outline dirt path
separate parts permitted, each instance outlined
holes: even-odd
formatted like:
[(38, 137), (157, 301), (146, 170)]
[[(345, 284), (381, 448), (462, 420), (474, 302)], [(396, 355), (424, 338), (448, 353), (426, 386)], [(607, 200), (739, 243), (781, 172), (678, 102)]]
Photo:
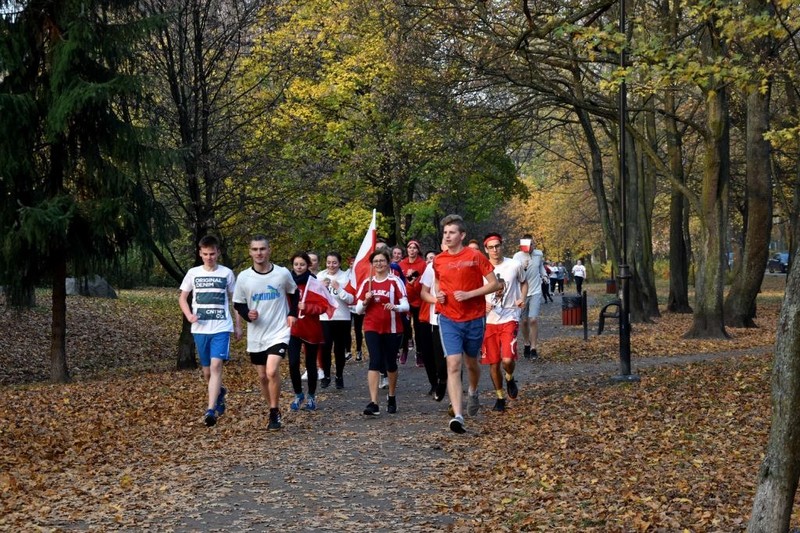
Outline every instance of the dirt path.
[[(314, 413), (284, 411), (284, 428), (279, 432), (255, 431), (253, 437), (235, 450), (221, 450), (205, 464), (193, 466), (202, 470), (206, 479), (198, 480), (197, 491), (214, 478), (212, 492), (180, 509), (171, 508), (162, 516), (148, 516), (148, 523), (179, 531), (440, 531), (452, 524), (448, 514), (426, 515), (422, 502), (441, 489), (436, 482), (438, 469), (448, 467), (449, 450), (469, 447), (481, 430), (481, 418), (489, 415), (493, 401), (488, 371), (481, 376), (482, 410), (475, 419), (467, 418), (467, 435), (457, 436), (448, 430), (447, 400), (439, 404), (426, 395), (428, 387), (424, 369), (415, 367), (412, 356), (407, 365), (400, 367), (398, 391), (398, 414), (388, 415), (383, 408), (380, 417), (369, 420), (360, 413), (367, 402), (366, 363), (347, 363), (344, 390), (323, 389), (318, 396), (320, 409)], [(566, 364), (548, 363), (546, 351), (539, 362), (520, 361), (516, 374), (522, 398), (531, 393), (526, 384), (579, 378), (592, 382), (609, 379), (620, 369), (617, 362)], [(557, 295), (554, 302), (543, 306), (541, 339), (567, 335), (584, 335), (581, 327), (561, 327), (561, 301)], [(634, 370), (658, 365), (675, 364), (748, 354), (752, 351), (633, 360)], [(244, 403), (254, 403), (244, 391), (231, 391)], [(289, 384), (284, 382), (283, 403), (288, 404)], [(509, 411), (515, 409), (515, 402), (510, 402)], [(613, 325), (608, 334), (617, 335)]]

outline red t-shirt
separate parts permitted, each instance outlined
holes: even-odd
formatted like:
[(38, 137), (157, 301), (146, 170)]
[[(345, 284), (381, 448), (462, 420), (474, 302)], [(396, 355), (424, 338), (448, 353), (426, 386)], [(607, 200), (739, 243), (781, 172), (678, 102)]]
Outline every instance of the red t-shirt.
[[(400, 312), (384, 309), (385, 303), (399, 304), (401, 299), (407, 295), (402, 281), (394, 275), (389, 275), (386, 279), (379, 281), (373, 278), (371, 290), (374, 296), (366, 308), (362, 330), (380, 333), (403, 333), (403, 328)], [(370, 291), (369, 280), (365, 280), (358, 289), (356, 299), (363, 300), (366, 293)]]
[[(421, 276), (424, 271), (427, 264), (425, 260), (418, 256), (414, 262), (410, 262), (408, 256), (399, 262), (399, 266), (406, 278), (406, 290), (410, 307), (420, 307), (423, 303), (420, 296), (421, 288), (419, 281)], [(417, 272), (413, 276), (412, 272)]]
[[(291, 329), (291, 336), (297, 337), (310, 344), (319, 344), (324, 342), (324, 337), (320, 319), (320, 315), (324, 313), (327, 309), (327, 302), (321, 297), (313, 292), (309, 292), (304, 303), (305, 309), (298, 313), (304, 316), (297, 319)], [(306, 289), (306, 285), (298, 285), (299, 301), (302, 301)]]
[(457, 301), (453, 295), (455, 291), (471, 291), (484, 286), (484, 277), (493, 272), (495, 268), (484, 255), (478, 251), (465, 246), (461, 251), (455, 254), (444, 252), (436, 256), (433, 262), (434, 271), (438, 282), (438, 294), (445, 294), (444, 304), (437, 302), (436, 311), (451, 320), (458, 322), (464, 322), (485, 316), (485, 296), (479, 296), (461, 302)]

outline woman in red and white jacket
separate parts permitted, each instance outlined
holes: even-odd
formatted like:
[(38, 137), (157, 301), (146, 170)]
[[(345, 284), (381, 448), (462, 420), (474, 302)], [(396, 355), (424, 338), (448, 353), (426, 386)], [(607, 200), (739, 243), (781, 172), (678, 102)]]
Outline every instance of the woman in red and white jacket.
[(378, 400), (378, 388), (381, 369), (386, 369), (389, 377), (389, 394), (386, 408), (389, 413), (396, 413), (397, 354), (403, 335), (402, 313), (410, 309), (403, 282), (390, 271), (390, 257), (387, 251), (381, 249), (372, 253), (369, 257), (373, 273), (371, 277), (360, 284), (356, 291), (356, 312), (365, 315), (363, 324), (364, 336), (370, 357), (369, 361), (368, 382), (371, 401), (364, 410), (366, 416), (377, 416), (380, 412)]

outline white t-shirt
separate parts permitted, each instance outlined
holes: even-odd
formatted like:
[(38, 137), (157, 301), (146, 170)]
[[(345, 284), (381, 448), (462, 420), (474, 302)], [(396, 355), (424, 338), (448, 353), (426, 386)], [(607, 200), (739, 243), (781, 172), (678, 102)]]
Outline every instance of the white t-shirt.
[(578, 276), (584, 278), (586, 277), (586, 271), (585, 267), (581, 264), (582, 265), (575, 264), (577, 265), (574, 265), (571, 271), (573, 276)]
[[(432, 296), (436, 297), (435, 276), (432, 262), (428, 263), (420, 279), (420, 284), (428, 287)], [(424, 304), (430, 305), (430, 318), (429, 323), (433, 326), (438, 326), (438, 315), (435, 311), (435, 304), (428, 304), (424, 302)]]
[(246, 303), (249, 309), (256, 309), (260, 316), (254, 321), (247, 323), (247, 352), (252, 353), (262, 352), (275, 345), (289, 342), (291, 330), (287, 323), (287, 318), (289, 311), (289, 303), (286, 295), (296, 293), (297, 287), (289, 270), (284, 267), (273, 264), (272, 270), (264, 274), (255, 271), (252, 267), (239, 273), (233, 298), (234, 303)]
[(543, 251), (535, 249), (530, 253), (519, 251), (514, 254), (513, 258), (522, 264), (526, 274), (526, 279), (528, 283), (528, 292), (527, 296), (532, 296), (538, 293), (541, 294), (541, 290), (542, 278), (547, 278), (547, 273), (544, 268), (543, 257)]
[(199, 334), (213, 334), (233, 331), (233, 321), (230, 312), (229, 295), (233, 293), (236, 285), (233, 272), (225, 266), (217, 265), (213, 271), (206, 270), (204, 266), (194, 267), (188, 270), (180, 286), (180, 291), (192, 293), (191, 312), (198, 317), (198, 321), (191, 325), (191, 332)]
[(516, 301), (522, 298), (521, 285), (525, 280), (525, 270), (520, 262), (506, 257), (500, 264), (494, 266), (494, 272), (498, 281), (503, 283), (502, 294), (490, 293), (486, 295), (487, 303), (491, 304), (492, 308), (487, 315), (487, 324), (500, 324), (513, 321), (519, 321), (522, 309), (516, 305)]
[(348, 284), (349, 272), (340, 269), (335, 275), (329, 274), (326, 268), (317, 274), (317, 279), (322, 282), (326, 280), (336, 280), (339, 284), (339, 288), (335, 293), (332, 286), (328, 286), (328, 290), (338, 300), (345, 303), (340, 303), (336, 309), (332, 317), (328, 317), (327, 312), (319, 316), (321, 321), (328, 321), (332, 320), (339, 321), (349, 321), (351, 318), (351, 309), (347, 304), (354, 303), (353, 296), (344, 289)]

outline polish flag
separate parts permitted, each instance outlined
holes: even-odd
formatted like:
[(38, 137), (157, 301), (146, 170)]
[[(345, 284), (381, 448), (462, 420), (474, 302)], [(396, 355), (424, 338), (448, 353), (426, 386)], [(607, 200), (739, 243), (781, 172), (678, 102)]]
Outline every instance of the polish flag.
[[(313, 276), (309, 276), (305, 289), (303, 293), (302, 301), (304, 304), (311, 293), (311, 301), (308, 302), (324, 306), (327, 305), (326, 312), (328, 318), (332, 318), (335, 311), (338, 307), (338, 303), (325, 286), (318, 279)], [(303, 318), (299, 314), (297, 318)]]
[(361, 283), (370, 277), (371, 273), (371, 265), (369, 257), (375, 249), (377, 241), (376, 218), (376, 210), (373, 208), (371, 223), (363, 240), (356, 257), (349, 271), (348, 282), (349, 287), (348, 291), (354, 294)]

